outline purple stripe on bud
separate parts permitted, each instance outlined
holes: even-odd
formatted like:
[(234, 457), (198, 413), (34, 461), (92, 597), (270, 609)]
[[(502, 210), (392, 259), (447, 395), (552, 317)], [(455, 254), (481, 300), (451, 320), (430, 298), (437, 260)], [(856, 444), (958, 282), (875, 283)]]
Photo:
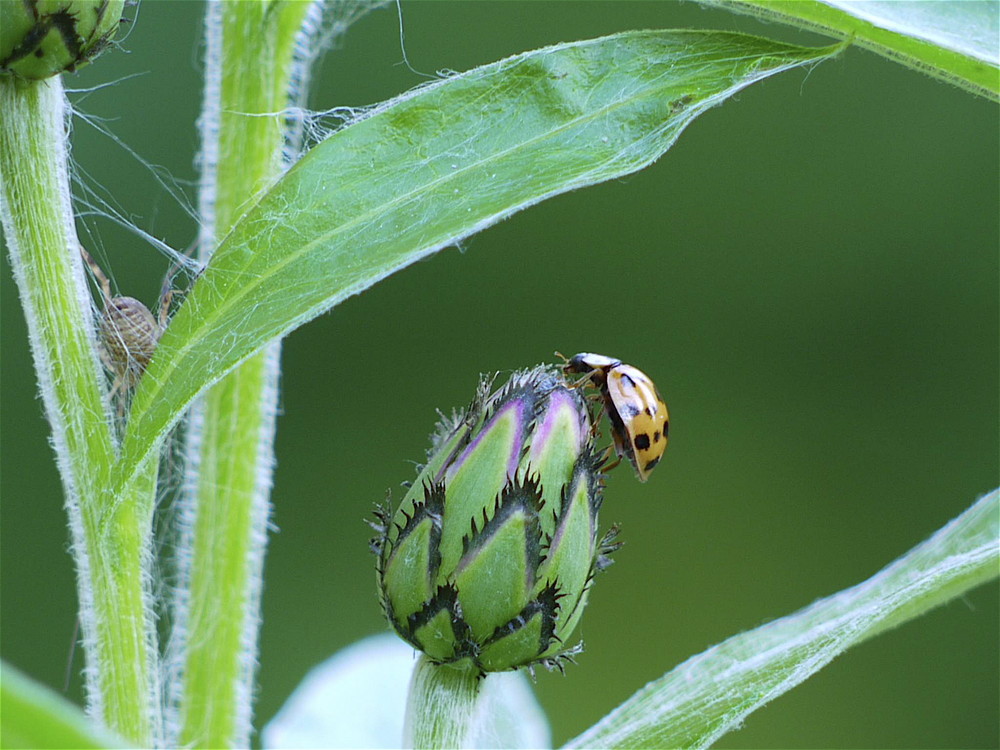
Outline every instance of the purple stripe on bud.
[(535, 430), (530, 451), (530, 461), (538, 461), (543, 450), (559, 420), (569, 416), (569, 420), (575, 429), (576, 444), (582, 449), (586, 442), (590, 427), (582, 422), (586, 415), (585, 410), (581, 410), (577, 402), (568, 390), (560, 388), (551, 392), (545, 414)]
[(484, 427), (479, 430), (475, 438), (467, 447), (458, 459), (453, 462), (447, 467), (446, 475), (449, 480), (461, 467), (465, 461), (476, 449), (484, 438), (496, 424), (500, 420), (506, 418), (512, 410), (516, 411), (514, 418), (519, 428), (515, 431), (514, 442), (508, 459), (507, 478), (514, 478), (517, 469), (525, 438), (526, 406), (521, 399), (513, 399), (498, 410)]

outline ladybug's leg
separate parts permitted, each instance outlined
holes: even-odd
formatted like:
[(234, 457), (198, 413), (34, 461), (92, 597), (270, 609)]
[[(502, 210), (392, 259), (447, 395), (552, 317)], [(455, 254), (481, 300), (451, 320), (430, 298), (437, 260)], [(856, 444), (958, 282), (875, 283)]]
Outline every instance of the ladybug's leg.
[(619, 465), (622, 461), (622, 457), (619, 453), (612, 462), (612, 447), (609, 445), (605, 452), (605, 456), (599, 469), (600, 473), (608, 473)]
[(599, 436), (600, 432), (600, 421), (603, 409), (603, 404), (597, 399), (586, 399), (590, 424), (590, 434), (591, 438), (595, 438)]
[(599, 383), (595, 381), (595, 375), (597, 375), (597, 370), (591, 370), (584, 375), (573, 382), (567, 383), (567, 387), (573, 389), (592, 384), (596, 387), (599, 387)]

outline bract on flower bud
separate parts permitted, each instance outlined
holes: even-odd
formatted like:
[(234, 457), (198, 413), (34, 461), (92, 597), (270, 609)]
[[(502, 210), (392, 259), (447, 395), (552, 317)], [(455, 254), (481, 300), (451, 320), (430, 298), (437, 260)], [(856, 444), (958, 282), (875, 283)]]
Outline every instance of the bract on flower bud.
[(490, 395), (491, 383), (485, 379), (469, 409), (440, 424), (426, 464), (393, 515), (389, 508), (379, 510), (373, 549), (378, 556), (377, 571), (379, 597), (386, 615), (397, 634), (436, 662), (485, 672), (509, 670), (538, 663), (555, 668), (579, 650), (565, 645), (581, 616), (594, 573), (609, 564), (615, 529), (598, 542), (598, 512), (602, 499), (601, 454), (596, 450), (586, 401), (555, 368), (541, 367), (514, 374), (505, 387)]
[(0, 4), (0, 71), (12, 73), (27, 79), (43, 79), (65, 71), (72, 71), (91, 60), (110, 43), (121, 21), (125, 0), (3, 0)]

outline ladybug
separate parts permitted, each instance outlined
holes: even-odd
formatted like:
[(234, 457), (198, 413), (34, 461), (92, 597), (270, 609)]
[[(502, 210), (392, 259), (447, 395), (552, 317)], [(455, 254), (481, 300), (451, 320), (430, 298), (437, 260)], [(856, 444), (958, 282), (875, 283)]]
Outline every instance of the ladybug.
[(669, 415), (667, 407), (651, 379), (640, 370), (615, 358), (592, 353), (580, 353), (567, 360), (564, 369), (567, 373), (581, 373), (587, 376), (580, 382), (589, 381), (600, 389), (605, 409), (612, 426), (612, 436), (619, 461), (607, 468), (614, 468), (624, 455), (632, 463), (640, 481), (645, 482), (664, 454), (668, 440)]

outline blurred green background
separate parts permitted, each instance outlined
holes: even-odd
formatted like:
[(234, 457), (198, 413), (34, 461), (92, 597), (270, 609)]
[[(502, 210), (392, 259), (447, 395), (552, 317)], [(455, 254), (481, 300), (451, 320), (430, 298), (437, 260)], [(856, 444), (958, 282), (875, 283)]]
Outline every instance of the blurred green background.
[[(933, 532), (998, 483), (998, 113), (996, 105), (854, 48), (835, 61), (758, 84), (696, 121), (659, 163), (637, 175), (548, 201), (380, 284), (292, 334), (285, 343), (272, 534), (267, 558), (256, 726), (268, 721), (310, 667), (352, 641), (385, 629), (376, 600), (365, 516), (387, 490), (412, 477), (438, 409), (466, 404), (481, 371), (507, 371), (584, 349), (621, 357), (654, 377), (672, 409), (672, 447), (649, 483), (641, 486), (624, 467), (610, 476), (602, 522), (621, 522), (626, 546), (596, 585), (582, 629), (588, 650), (565, 676), (541, 674), (536, 691), (551, 717), (557, 745), (578, 733), (651, 679), (709, 646), (862, 580)], [(850, 652), (719, 742), (720, 747), (996, 747), (998, 743), (998, 588), (994, 583)], [(122, 47), (67, 81), (77, 108), (112, 131), (128, 149), (76, 118), (73, 136), (77, 175), (144, 230), (181, 249), (195, 237), (194, 221), (127, 149), (141, 154), (193, 201), (202, 44), (200, 2), (144, 2)], [(77, 602), (60, 489), (5, 252), (2, 279), (2, 656), (46, 683), (80, 701), (81, 654), (68, 667)], [(538, 46), (635, 28), (678, 27), (733, 29), (816, 45), (824, 40), (728, 13), (665, 2), (404, 2), (405, 52), (416, 71), (461, 70)], [(324, 60), (310, 104), (315, 109), (373, 104), (427, 79), (402, 65), (398, 14), (392, 6), (362, 19)], [(82, 236), (125, 292), (153, 303), (168, 262), (155, 250), (101, 217), (81, 218)]]

